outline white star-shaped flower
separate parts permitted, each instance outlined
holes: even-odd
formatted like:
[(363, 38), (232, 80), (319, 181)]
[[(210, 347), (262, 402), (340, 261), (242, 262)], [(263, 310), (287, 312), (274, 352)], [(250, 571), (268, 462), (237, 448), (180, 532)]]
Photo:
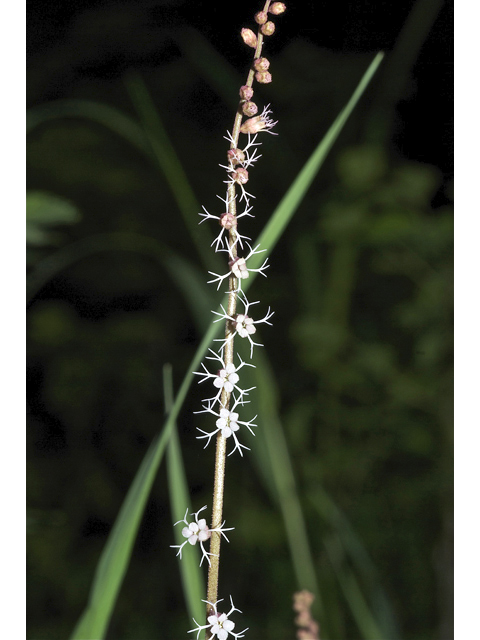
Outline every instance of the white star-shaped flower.
[(188, 631), (188, 633), (197, 632), (197, 640), (198, 640), (200, 633), (203, 629), (208, 629), (211, 636), (211, 638), (216, 638), (219, 640), (227, 640), (228, 636), (231, 635), (237, 639), (243, 638), (245, 631), (249, 630), (247, 628), (239, 633), (234, 633), (235, 623), (229, 619), (234, 611), (241, 613), (241, 611), (234, 607), (232, 598), (230, 596), (231, 604), (231, 609), (227, 614), (217, 612), (217, 604), (223, 600), (218, 600), (215, 604), (205, 600), (201, 600), (213, 607), (214, 613), (208, 616), (206, 625), (199, 625), (195, 619), (193, 619), (197, 627)]

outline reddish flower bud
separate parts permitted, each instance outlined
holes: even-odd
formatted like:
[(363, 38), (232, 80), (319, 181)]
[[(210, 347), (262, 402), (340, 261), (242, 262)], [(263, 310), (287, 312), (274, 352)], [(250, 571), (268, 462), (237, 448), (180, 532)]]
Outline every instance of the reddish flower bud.
[(255, 134), (261, 131), (265, 131), (274, 133), (270, 131), (273, 126), (277, 123), (269, 117), (270, 111), (267, 106), (263, 111), (261, 115), (255, 116), (245, 121), (240, 128), (240, 132), (246, 134)]
[(241, 98), (242, 99), (248, 101), (253, 97), (254, 92), (252, 88), (246, 85), (243, 85), (240, 89), (239, 93)]
[(239, 184), (246, 184), (248, 181), (248, 172), (245, 168), (240, 168), (233, 172), (232, 176), (233, 180)]
[(267, 71), (270, 65), (270, 64), (269, 60), (263, 57), (262, 58), (258, 58), (254, 60), (253, 66), (256, 71)]
[(227, 212), (220, 215), (219, 224), (227, 230), (229, 230), (233, 227), (237, 225), (237, 220), (236, 216), (232, 214)]
[(256, 104), (254, 102), (248, 101), (242, 105), (242, 112), (247, 116), (253, 116), (258, 112), (258, 108)]
[(274, 15), (278, 15), (282, 13), (286, 10), (286, 6), (284, 3), (280, 2), (275, 2), (273, 3), (272, 3), (268, 10), (268, 12)]
[(240, 132), (245, 134), (249, 133), (254, 134), (261, 130), (263, 127), (261, 116), (256, 116), (251, 118), (250, 118), (244, 122), (240, 128)]
[(268, 21), (260, 27), (261, 32), (266, 36), (269, 36), (273, 34), (275, 30), (275, 25), (272, 21)]
[(245, 43), (249, 46), (253, 48), (256, 48), (257, 44), (257, 38), (254, 32), (249, 29), (245, 28), (242, 28), (241, 33), (242, 38)]
[(267, 71), (258, 71), (255, 73), (255, 77), (258, 83), (268, 83), (272, 82), (272, 75)]
[(229, 149), (227, 153), (227, 157), (230, 162), (233, 166), (243, 163), (245, 160), (245, 155), (243, 151), (243, 150), (236, 148), (234, 149)]
[(255, 15), (255, 21), (258, 22), (256, 23), (261, 25), (264, 24), (267, 20), (267, 13), (263, 11), (261, 11), (256, 14)]

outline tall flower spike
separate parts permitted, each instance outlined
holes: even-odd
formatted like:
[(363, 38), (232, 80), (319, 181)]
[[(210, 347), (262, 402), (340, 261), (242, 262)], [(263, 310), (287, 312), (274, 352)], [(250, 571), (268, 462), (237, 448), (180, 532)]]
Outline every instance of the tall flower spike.
[[(285, 5), (279, 2), (273, 3), (269, 0), (263, 10), (255, 14), (257, 34), (244, 27), (241, 32), (244, 42), (255, 50), (246, 81), (239, 89), (239, 102), (235, 113), (233, 127), (226, 137), (230, 147), (226, 153), (226, 163), (219, 166), (227, 172), (227, 193), (223, 213), (217, 216), (211, 214), (203, 207), (202, 220), (217, 219), (221, 229), (212, 244), (217, 252), (228, 253), (228, 271), (222, 275), (209, 271), (213, 278), (208, 282), (216, 284), (218, 291), (224, 280), (228, 280), (228, 304), (220, 307), (223, 313), (213, 312), (225, 322), (225, 336), (217, 354), (211, 349), (207, 359), (217, 361), (218, 372), (212, 373), (202, 362), (200, 372), (193, 372), (200, 377), (199, 384), (211, 379), (216, 392), (215, 396), (202, 400), (202, 410), (194, 413), (209, 413), (215, 416), (215, 429), (207, 432), (199, 428), (200, 434), (197, 438), (206, 440), (205, 448), (215, 436), (219, 445), (216, 449), (212, 520), (216, 523), (222, 521), (226, 451), (226, 438), (235, 444), (229, 456), (238, 450), (241, 456), (247, 447), (239, 442), (238, 435), (242, 426), (253, 434), (254, 418), (248, 422), (239, 420), (239, 409), (250, 402), (246, 398), (252, 389), (241, 389), (239, 371), (244, 366), (255, 366), (244, 362), (235, 350), (234, 337), (248, 338), (250, 345), (250, 359), (255, 346), (263, 346), (252, 339), (259, 323), (271, 324), (269, 321), (273, 314), (269, 308), (263, 319), (255, 320), (248, 315), (251, 307), (259, 302), (249, 303), (242, 288), (242, 281), (250, 277), (252, 272), (266, 276), (267, 258), (260, 267), (255, 268), (260, 262), (254, 256), (263, 252), (258, 245), (253, 248), (248, 242), (249, 238), (238, 232), (238, 220), (243, 216), (251, 216), (250, 199), (255, 197), (246, 191), (250, 171), (260, 157), (258, 136), (262, 131), (276, 135), (272, 130), (276, 123), (272, 118), (269, 104), (259, 114), (258, 100), (251, 85), (255, 82), (265, 85), (271, 82), (270, 61), (263, 56), (262, 47), (265, 37), (274, 34), (275, 26), (268, 13), (275, 15), (284, 11)], [(188, 633), (196, 633), (198, 640), (201, 632), (206, 630), (208, 639), (226, 640), (230, 635), (234, 638), (242, 638), (245, 630), (237, 634), (233, 630), (235, 625), (229, 618), (236, 610), (230, 597), (232, 607), (228, 614), (217, 611), (219, 570), (221, 534), (210, 538), (211, 560), (207, 588), (207, 624), (197, 626)], [(196, 522), (193, 530), (186, 526), (184, 535), (194, 542), (206, 531)], [(238, 313), (238, 300), (243, 303), (244, 313)], [(240, 212), (242, 200), (245, 204), (244, 212)], [(235, 367), (236, 354), (241, 363)], [(242, 133), (247, 137), (247, 143), (243, 142)]]
[(222, 602), (222, 599), (215, 602), (210, 602), (206, 600), (201, 600), (212, 607), (214, 611), (214, 614), (208, 616), (206, 625), (201, 625), (193, 618), (196, 625), (194, 629), (188, 631), (188, 633), (197, 632), (197, 640), (199, 639), (200, 634), (203, 629), (208, 629), (212, 639), (216, 638), (219, 640), (227, 640), (228, 636), (231, 635), (237, 639), (243, 638), (248, 628), (245, 629), (239, 633), (234, 633), (233, 630), (236, 624), (229, 619), (233, 612), (238, 611), (236, 612), (242, 613), (240, 610), (234, 607), (232, 598), (230, 595), (231, 605), (232, 605), (230, 610), (227, 614), (218, 612), (217, 607), (218, 603)]
[(182, 522), (186, 525), (182, 530), (182, 535), (187, 539), (182, 545), (169, 545), (173, 548), (178, 548), (177, 556), (179, 556), (182, 560), (182, 550), (185, 544), (189, 543), (193, 546), (198, 540), (202, 553), (202, 557), (200, 563), (200, 567), (206, 557), (209, 566), (210, 562), (209, 556), (214, 555), (206, 551), (202, 543), (209, 539), (210, 539), (212, 532), (217, 532), (224, 536), (228, 543), (229, 541), (224, 532), (232, 530), (235, 528), (223, 528), (225, 522), (222, 523), (220, 527), (210, 529), (207, 524), (205, 519), (198, 519), (198, 514), (207, 508), (207, 504), (205, 506), (195, 513), (190, 515), (196, 519), (189, 523), (187, 519), (188, 515), (188, 508), (183, 519), (175, 523), (175, 526)]

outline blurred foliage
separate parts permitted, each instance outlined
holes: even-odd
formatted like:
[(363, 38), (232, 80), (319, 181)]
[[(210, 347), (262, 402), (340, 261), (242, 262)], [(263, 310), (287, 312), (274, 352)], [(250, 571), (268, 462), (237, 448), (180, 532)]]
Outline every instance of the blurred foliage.
[(55, 232), (55, 227), (67, 224), (73, 224), (79, 221), (80, 215), (74, 204), (64, 199), (50, 194), (37, 191), (29, 191), (26, 198), (26, 240), (29, 250), (27, 254), (27, 265), (34, 263), (36, 259), (35, 248), (61, 244), (65, 241), (60, 232)]
[[(275, 309), (274, 325), (261, 333), (277, 386), (276, 399), (301, 498), (331, 638), (357, 638), (362, 612), (353, 615), (347, 601), (361, 602), (354, 592), (372, 593), (364, 573), (355, 584), (352, 558), (345, 555), (342, 540), (349, 536), (362, 543), (357, 555), (368, 557), (372, 581), (385, 589), (400, 637), (410, 640), (450, 639), (452, 506), (452, 212), (449, 197), (451, 187), (436, 167), (400, 157), (390, 142), (365, 135), (363, 122), (375, 130), (375, 115), (364, 102), (272, 256), (269, 280), (255, 282), (253, 296)], [(203, 272), (199, 257), (168, 184), (149, 156), (100, 124), (69, 117), (38, 124), (28, 137), (28, 206), (30, 278), (51, 274), (28, 302), (28, 503), (29, 639), (67, 638), (83, 610), (99, 554), (144, 454), (163, 422), (162, 369), (165, 362), (173, 364), (174, 386), (178, 386), (196, 348), (204, 318), (197, 318), (162, 263), (144, 252), (111, 247), (105, 235), (112, 232), (158, 240)], [(337, 55), (298, 38), (274, 56), (275, 81), (258, 96), (273, 105), (281, 136), (264, 140), (263, 157), (252, 175), (256, 217), (248, 233), (254, 237), (353, 88), (367, 63), (364, 54)], [(221, 580), (226, 593), (234, 592), (246, 624), (263, 638), (284, 639), (294, 637), (291, 597), (297, 586), (280, 517), (253, 455), (229, 457), (226, 482), (228, 523), (235, 518), (236, 535), (222, 559)], [(197, 199), (213, 212), (222, 193), (224, 136), (232, 117), (224, 82), (207, 78), (194, 54), (192, 31), (161, 28), (151, 34), (161, 55), (149, 66), (137, 62)], [(122, 73), (95, 77), (94, 70), (121, 50), (142, 57), (150, 45), (138, 10), (128, 5), (98, 24), (100, 9), (90, 9), (78, 17), (66, 41), (49, 50), (32, 66), (31, 97), (33, 105), (57, 98), (100, 100), (136, 117)], [(160, 469), (108, 635), (110, 640), (184, 637), (188, 624), (175, 555), (165, 468)], [(191, 412), (198, 410), (202, 393), (194, 387), (177, 422), (194, 506), (210, 503), (214, 448), (203, 451), (195, 438), (195, 427), (206, 425)], [(381, 596), (368, 604), (380, 615), (391, 615)], [(145, 42), (131, 38), (130, 23), (143, 35)], [(243, 73), (247, 61), (242, 59), (230, 73)]]

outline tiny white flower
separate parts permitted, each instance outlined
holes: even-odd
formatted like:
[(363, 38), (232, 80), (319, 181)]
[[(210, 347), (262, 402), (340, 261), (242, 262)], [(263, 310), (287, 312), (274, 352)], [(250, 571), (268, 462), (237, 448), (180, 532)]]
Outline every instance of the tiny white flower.
[(249, 272), (247, 268), (245, 258), (237, 257), (232, 260), (229, 265), (234, 276), (240, 279), (245, 279), (249, 277)]
[(188, 543), (193, 546), (199, 541), (202, 553), (202, 557), (200, 563), (200, 567), (205, 557), (210, 566), (210, 561), (209, 556), (214, 555), (206, 551), (202, 544), (210, 538), (213, 531), (217, 532), (224, 536), (227, 541), (229, 541), (224, 531), (230, 531), (234, 528), (223, 529), (224, 521), (220, 527), (209, 529), (205, 519), (198, 519), (198, 515), (208, 507), (206, 505), (190, 516), (195, 518), (195, 521), (189, 523), (187, 519), (188, 515), (188, 508), (186, 512), (184, 519), (177, 522), (173, 525), (175, 526), (182, 522), (186, 525), (182, 530), (182, 535), (186, 538), (185, 542), (180, 545), (169, 545), (173, 548), (178, 548), (177, 556), (182, 560), (182, 548)]
[(243, 338), (247, 337), (255, 333), (256, 329), (253, 319), (246, 315), (242, 314), (237, 314), (235, 318), (235, 324), (237, 333)]
[(271, 326), (269, 319), (274, 315), (269, 306), (267, 313), (264, 318), (255, 321), (248, 315), (249, 307), (259, 303), (259, 301), (250, 303), (243, 292), (240, 292), (239, 299), (243, 304), (245, 308), (245, 313), (232, 316), (228, 315), (223, 306), (221, 305), (223, 313), (211, 312), (220, 317), (213, 321), (217, 322), (223, 319), (228, 320), (234, 325), (234, 331), (230, 333), (226, 339), (221, 338), (214, 340), (222, 342), (221, 349), (223, 350), (228, 342), (232, 340), (237, 334), (241, 337), (249, 340), (251, 346), (250, 357), (253, 357), (253, 350), (254, 346), (263, 346), (262, 344), (254, 342), (251, 337), (256, 331), (256, 324), (265, 323)]
[(226, 438), (230, 437), (233, 433), (239, 430), (238, 419), (238, 413), (222, 408), (219, 413), (220, 417), (216, 422), (217, 429), (221, 431), (223, 436)]
[(203, 411), (198, 413), (208, 412), (217, 417), (216, 424), (216, 429), (211, 432), (207, 432), (197, 427), (197, 429), (204, 435), (197, 436), (197, 440), (207, 438), (205, 449), (213, 437), (219, 433), (226, 438), (232, 437), (235, 444), (233, 450), (227, 455), (232, 455), (237, 449), (243, 458), (243, 453), (242, 449), (251, 450), (239, 442), (236, 434), (239, 430), (241, 425), (246, 427), (252, 435), (255, 435), (252, 428), (258, 426), (253, 422), (257, 416), (247, 422), (239, 420), (239, 415), (235, 410), (238, 404), (243, 405), (248, 403), (248, 401), (244, 401), (242, 396), (234, 398), (234, 403), (230, 411), (223, 406), (218, 413), (213, 410), (211, 404), (203, 405)]
[(233, 255), (232, 250), (228, 243), (228, 239), (225, 239), (226, 248), (218, 250), (228, 252), (230, 256), (229, 266), (231, 272), (221, 275), (209, 271), (208, 273), (216, 277), (207, 283), (214, 283), (218, 281), (217, 291), (219, 289), (222, 282), (233, 274), (239, 281), (239, 290), (241, 290), (241, 281), (248, 278), (251, 272), (257, 272), (266, 277), (265, 270), (270, 265), (267, 265), (268, 257), (264, 262), (260, 268), (256, 269), (248, 268), (246, 262), (254, 255), (264, 252), (266, 250), (259, 250), (259, 244), (254, 249), (247, 243), (250, 250), (249, 254), (245, 258), (236, 256)]
[(187, 538), (187, 540), (191, 545), (195, 545), (197, 541), (203, 542), (210, 538), (211, 534), (205, 519), (202, 519), (197, 522), (192, 522), (186, 527), (182, 528), (182, 535)]
[(239, 380), (239, 376), (236, 372), (236, 368), (233, 363), (229, 363), (223, 368), (218, 371), (216, 377), (213, 382), (214, 386), (220, 389), (225, 389), (229, 393), (231, 393), (235, 387), (236, 384)]
[(227, 393), (231, 393), (235, 389), (239, 392), (240, 396), (247, 395), (252, 388), (243, 390), (238, 386), (239, 378), (238, 371), (244, 366), (249, 366), (254, 367), (254, 365), (249, 363), (244, 362), (237, 353), (240, 363), (237, 367), (231, 363), (225, 364), (222, 356), (209, 349), (213, 357), (207, 356), (208, 360), (218, 360), (222, 367), (215, 373), (210, 373), (203, 362), (201, 365), (205, 372), (192, 372), (196, 375), (204, 376), (198, 383), (202, 383), (208, 379), (213, 379), (213, 384), (218, 390), (217, 394), (213, 397), (205, 400), (205, 402), (215, 404), (219, 399), (224, 388)]
[(206, 625), (199, 625), (195, 619), (193, 619), (197, 627), (188, 631), (188, 633), (197, 632), (197, 640), (198, 640), (200, 633), (203, 629), (208, 629), (211, 636), (211, 638), (216, 638), (219, 640), (227, 640), (228, 636), (231, 635), (237, 639), (243, 638), (248, 628), (245, 629), (239, 633), (235, 633), (233, 630), (235, 627), (235, 623), (228, 618), (236, 611), (242, 613), (240, 610), (234, 607), (232, 597), (230, 597), (231, 603), (231, 609), (227, 614), (218, 612), (217, 605), (223, 600), (219, 600), (214, 603), (204, 600), (201, 601), (213, 607), (214, 613), (208, 616)]

